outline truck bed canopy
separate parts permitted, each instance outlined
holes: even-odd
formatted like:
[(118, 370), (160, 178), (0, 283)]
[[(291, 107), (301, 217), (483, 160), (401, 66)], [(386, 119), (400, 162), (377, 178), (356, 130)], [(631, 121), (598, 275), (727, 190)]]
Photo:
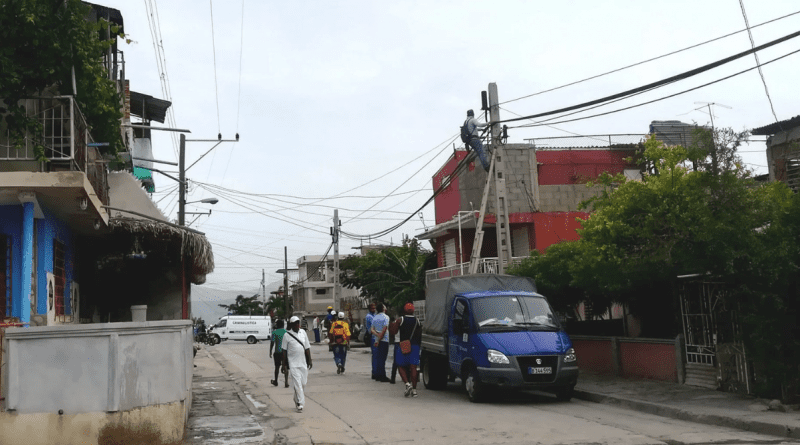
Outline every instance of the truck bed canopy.
[(427, 286), (425, 308), (425, 321), (423, 325), (423, 334), (440, 336), (447, 331), (447, 317), (455, 295), (471, 292), (482, 291), (506, 291), (537, 292), (535, 282), (531, 278), (507, 275), (489, 274), (475, 274), (448, 278), (431, 281)]

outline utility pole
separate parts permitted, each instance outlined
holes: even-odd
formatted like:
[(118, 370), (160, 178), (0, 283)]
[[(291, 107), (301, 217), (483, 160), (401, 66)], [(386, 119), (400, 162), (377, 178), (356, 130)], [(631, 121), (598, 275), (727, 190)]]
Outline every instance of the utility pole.
[(262, 315), (266, 315), (266, 304), (265, 275), (265, 271), (262, 267), (262, 283), (261, 281), (262, 289), (262, 301), (263, 299), (262, 308)]
[(284, 249), (285, 258), (284, 259), (285, 264), (284, 265), (284, 290), (283, 294), (284, 304), (284, 318), (288, 320), (287, 293), (288, 295), (288, 253), (287, 246), (285, 246)]
[(340, 295), (339, 288), (339, 226), (340, 224), (338, 216), (338, 209), (334, 209), (334, 214), (333, 221), (334, 225), (331, 230), (334, 253), (334, 279), (333, 298), (334, 302), (333, 306), (336, 307), (337, 299)]
[(185, 146), (186, 140), (185, 136), (182, 132), (180, 135), (179, 162), (179, 181), (178, 188), (179, 186), (178, 211), (178, 225), (183, 226), (185, 225), (185, 192), (186, 194), (185, 185)]

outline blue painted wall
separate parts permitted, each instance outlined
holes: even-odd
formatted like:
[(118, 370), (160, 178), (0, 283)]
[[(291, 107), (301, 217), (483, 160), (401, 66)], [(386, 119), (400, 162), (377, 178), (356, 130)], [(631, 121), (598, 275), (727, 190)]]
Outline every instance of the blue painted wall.
[(64, 297), (66, 314), (71, 314), (70, 299), (71, 282), (75, 279), (75, 252), (73, 236), (71, 231), (64, 222), (57, 219), (48, 210), (43, 208), (45, 218), (37, 220), (37, 247), (38, 251), (37, 274), (37, 313), (43, 315), (47, 313), (47, 273), (53, 273), (54, 266), (53, 255), (53, 240), (57, 239), (65, 245), (65, 282)]
[[(34, 224), (36, 247), (37, 269), (36, 278), (37, 314), (43, 315), (47, 314), (47, 273), (53, 273), (53, 240), (57, 239), (65, 245), (65, 286), (64, 293), (66, 314), (72, 314), (70, 295), (72, 281), (77, 280), (77, 276), (75, 267), (76, 261), (75, 241), (71, 230), (65, 222), (58, 220), (48, 209), (42, 208), (45, 219), (36, 219)], [(29, 315), (26, 308), (30, 307), (29, 295), (30, 288), (23, 290), (24, 281), (23, 277), (30, 277), (31, 262), (23, 260), (22, 237), (23, 205), (0, 206), (0, 233), (8, 235), (12, 246), (12, 301), (12, 316), (21, 317), (25, 322), (29, 321)]]

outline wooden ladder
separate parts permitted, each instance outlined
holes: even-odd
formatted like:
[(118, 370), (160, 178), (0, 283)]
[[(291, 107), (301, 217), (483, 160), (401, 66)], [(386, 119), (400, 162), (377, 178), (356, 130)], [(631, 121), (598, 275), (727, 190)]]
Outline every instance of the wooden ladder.
[(480, 254), (484, 236), (484, 225), (490, 189), (494, 183), (495, 195), (496, 227), (498, 262), (498, 268), (497, 273), (504, 274), (506, 264), (510, 264), (511, 256), (510, 228), (509, 224), (504, 162), (504, 152), (502, 146), (498, 144), (494, 146), (489, 170), (481, 202), (480, 212), (476, 225), (476, 229), (469, 269), (469, 274), (476, 274), (481, 258)]

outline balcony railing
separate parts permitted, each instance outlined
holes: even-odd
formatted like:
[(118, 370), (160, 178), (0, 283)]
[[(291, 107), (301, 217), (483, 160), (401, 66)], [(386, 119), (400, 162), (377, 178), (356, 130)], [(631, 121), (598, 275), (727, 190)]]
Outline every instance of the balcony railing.
[[(464, 275), (469, 275), (469, 262), (439, 268), (426, 271), (426, 283), (432, 280)], [(498, 259), (494, 257), (480, 259), (476, 273), (487, 273), (494, 274), (498, 273)], [(527, 257), (513, 257), (510, 262), (506, 264), (506, 268), (511, 266), (518, 265)]]
[(80, 171), (86, 174), (99, 199), (108, 206), (107, 169), (97, 148), (87, 145), (93, 141), (85, 118), (72, 96), (56, 96), (24, 99), (18, 104), (24, 107), (27, 116), (36, 118), (43, 126), (42, 134), (35, 138), (29, 134), (25, 135), (20, 145), (16, 147), (9, 130), (3, 123), (0, 127), (0, 161), (37, 161), (35, 146), (38, 142), (44, 146), (44, 155), (50, 162), (49, 170), (54, 171), (66, 170)]

